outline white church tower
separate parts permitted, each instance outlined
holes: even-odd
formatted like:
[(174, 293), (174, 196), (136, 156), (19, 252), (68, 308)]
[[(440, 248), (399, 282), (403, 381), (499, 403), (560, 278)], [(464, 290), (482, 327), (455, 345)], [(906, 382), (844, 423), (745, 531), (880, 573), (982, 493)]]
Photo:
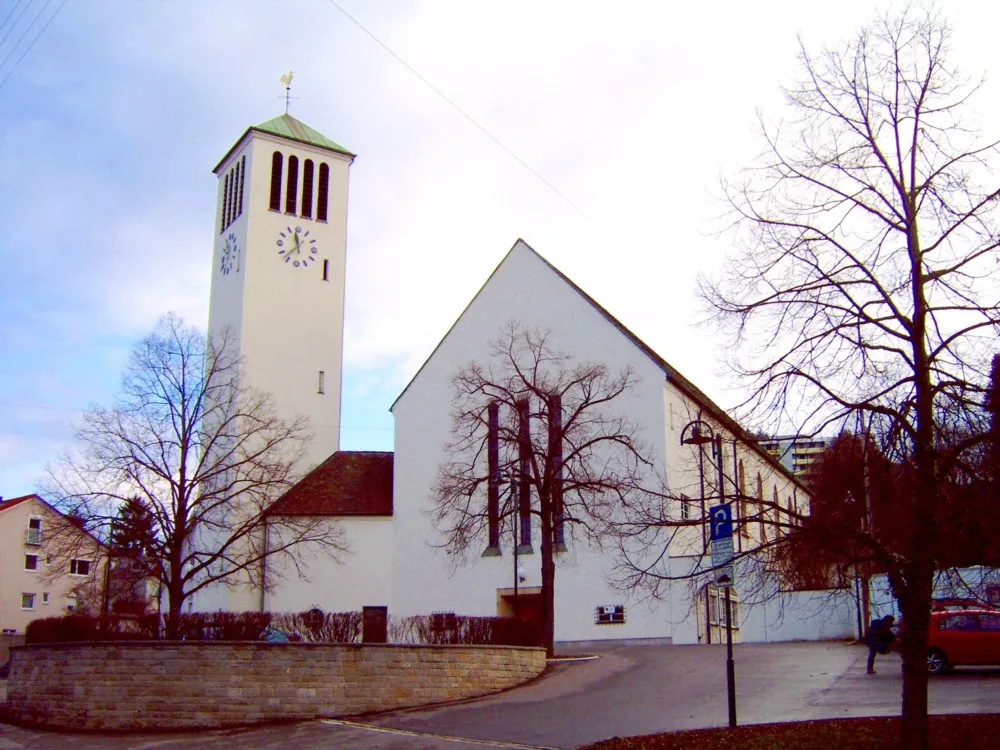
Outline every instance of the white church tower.
[(341, 398), (348, 177), (354, 154), (286, 113), (248, 129), (213, 170), (219, 177), (208, 330), (215, 335), (228, 328), (242, 358), (249, 383), (272, 394), (280, 416), (308, 415), (313, 436), (300, 471), (310, 469), (339, 449)]

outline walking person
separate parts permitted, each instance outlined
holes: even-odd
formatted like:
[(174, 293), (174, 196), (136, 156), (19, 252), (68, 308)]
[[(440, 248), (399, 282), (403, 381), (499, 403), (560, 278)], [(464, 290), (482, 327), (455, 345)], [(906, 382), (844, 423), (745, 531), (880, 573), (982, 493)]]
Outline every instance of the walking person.
[(867, 664), (867, 674), (872, 675), (876, 674), (874, 667), (876, 653), (883, 654), (887, 653), (896, 636), (892, 629), (895, 620), (894, 616), (889, 615), (882, 618), (873, 620), (865, 637), (865, 642), (869, 649)]

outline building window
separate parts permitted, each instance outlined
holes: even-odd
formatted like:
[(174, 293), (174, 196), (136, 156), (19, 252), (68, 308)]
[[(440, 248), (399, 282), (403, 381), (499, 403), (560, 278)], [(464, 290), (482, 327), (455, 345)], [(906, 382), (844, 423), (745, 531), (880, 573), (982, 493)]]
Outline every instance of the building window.
[(530, 430), (530, 404), (528, 399), (524, 399), (517, 402), (518, 424), (518, 433), (519, 479), (518, 496), (520, 527), (520, 539), (519, 552), (531, 553), (531, 506), (530, 489), (532, 448)]
[(625, 609), (624, 605), (604, 605), (596, 607), (595, 612), (595, 624), (601, 625), (608, 624), (623, 624), (626, 622)]
[(314, 164), (312, 160), (306, 159), (303, 165), (303, 187), (301, 213), (302, 218), (312, 218)]
[(323, 262), (322, 281), (329, 281), (329, 275), (328, 273), (329, 269), (329, 260), (324, 258)]
[(35, 599), (36, 595), (33, 593), (21, 593), (21, 610), (33, 610), (35, 607)]
[(66, 609), (70, 612), (75, 611), (78, 605), (78, 599), (77, 594), (73, 593), (66, 596)]
[(681, 508), (681, 521), (687, 521), (692, 519), (692, 511), (690, 499), (687, 495), (681, 494), (680, 498)]
[(283, 155), (278, 151), (275, 151), (272, 156), (272, 160), (271, 181), (269, 209), (275, 211), (280, 211), (280, 205), (282, 174)]
[(286, 214), (295, 214), (297, 209), (298, 187), (298, 158), (293, 155), (288, 158), (288, 169), (286, 186), (285, 207)]
[(27, 571), (36, 571), (38, 568), (39, 556), (34, 554), (25, 554), (24, 569)]
[(41, 544), (42, 534), (42, 522), (40, 517), (30, 517), (28, 523), (28, 528), (26, 531), (26, 544), (36, 546)]
[(317, 220), (327, 222), (328, 208), (329, 176), (329, 168), (326, 163), (322, 163), (319, 168), (319, 181), (317, 193), (317, 199), (316, 216)]
[(71, 575), (86, 576), (90, 575), (90, 561), (81, 559), (72, 559), (70, 566), (70, 571)]
[(230, 181), (230, 174), (226, 174), (223, 187), (220, 222), (220, 233), (224, 231), (228, 223), (228, 217), (227, 213), (231, 186)]
[(758, 515), (760, 531), (760, 539), (763, 544), (767, 539), (766, 528), (765, 515), (763, 503), (764, 503), (764, 496), (763, 481), (760, 473), (758, 471), (756, 479), (756, 496), (758, 504)]
[(746, 488), (745, 471), (743, 462), (741, 459), (738, 464), (738, 479), (739, 501), (738, 508), (740, 524), (739, 525), (741, 538), (750, 538), (748, 503)]
[[(487, 465), (488, 475), (487, 498), (488, 549), (499, 552), (499, 521), (500, 515), (499, 508), (500, 486), (499, 447), (499, 404), (495, 401), (491, 401), (487, 408), (488, 428), (487, 441)], [(511, 488), (513, 494), (515, 487), (512, 481)]]
[(43, 592), (42, 599), (43, 606), (44, 605), (48, 605), (50, 602), (50, 597), (49, 592)]
[(245, 171), (245, 154), (241, 159), (239, 168), (238, 187), (237, 191), (238, 197), (238, 201), (236, 215), (238, 218), (243, 213), (243, 195)]
[(318, 394), (325, 394), (325, 371), (320, 370), (318, 374)]

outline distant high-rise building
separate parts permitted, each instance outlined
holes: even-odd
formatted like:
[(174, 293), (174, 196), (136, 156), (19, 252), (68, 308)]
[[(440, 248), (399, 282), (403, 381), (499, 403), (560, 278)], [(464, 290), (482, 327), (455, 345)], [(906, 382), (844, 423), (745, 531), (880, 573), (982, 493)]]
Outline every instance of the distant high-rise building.
[(759, 444), (765, 449), (789, 471), (798, 477), (803, 478), (807, 475), (812, 466), (831, 443), (832, 438), (814, 437), (806, 437), (794, 435), (787, 435), (761, 439)]

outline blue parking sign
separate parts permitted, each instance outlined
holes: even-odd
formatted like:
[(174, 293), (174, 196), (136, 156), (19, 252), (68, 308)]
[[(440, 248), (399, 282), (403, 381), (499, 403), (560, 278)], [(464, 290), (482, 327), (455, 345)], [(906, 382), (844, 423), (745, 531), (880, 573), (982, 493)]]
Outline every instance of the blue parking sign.
[(731, 514), (731, 506), (728, 504), (711, 507), (709, 512), (710, 522), (710, 537), (713, 541), (717, 540), (728, 539), (733, 536), (733, 528)]

